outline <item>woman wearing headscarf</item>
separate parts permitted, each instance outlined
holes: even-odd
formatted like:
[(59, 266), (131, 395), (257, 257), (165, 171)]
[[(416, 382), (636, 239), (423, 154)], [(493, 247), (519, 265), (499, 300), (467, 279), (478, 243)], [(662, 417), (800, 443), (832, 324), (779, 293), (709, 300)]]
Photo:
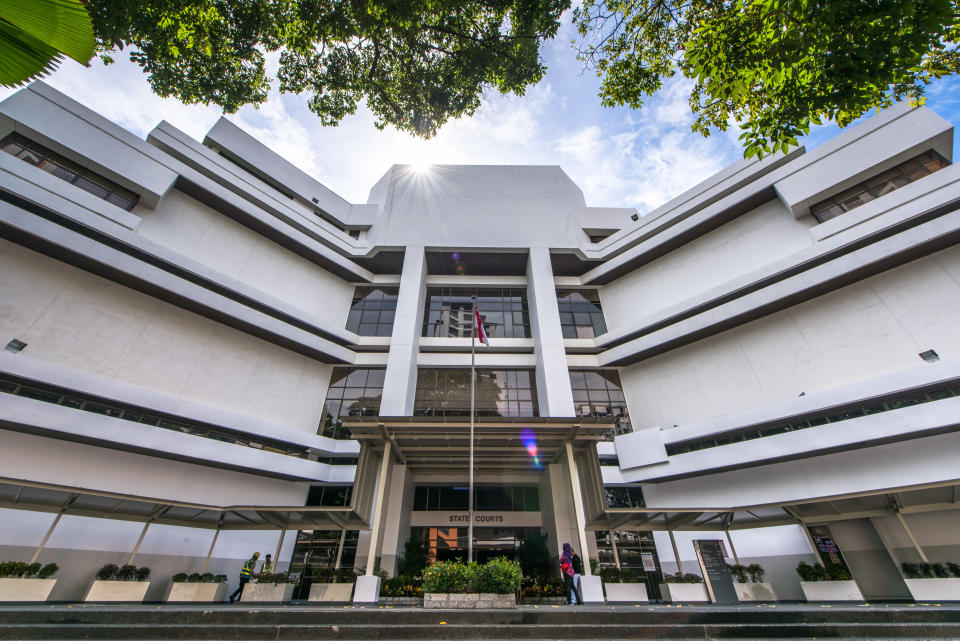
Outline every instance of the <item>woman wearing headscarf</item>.
[(577, 603), (574, 581), (573, 554), (571, 543), (563, 543), (563, 551), (560, 557), (560, 563), (563, 581), (564, 581), (564, 590), (567, 595), (569, 604), (573, 605)]

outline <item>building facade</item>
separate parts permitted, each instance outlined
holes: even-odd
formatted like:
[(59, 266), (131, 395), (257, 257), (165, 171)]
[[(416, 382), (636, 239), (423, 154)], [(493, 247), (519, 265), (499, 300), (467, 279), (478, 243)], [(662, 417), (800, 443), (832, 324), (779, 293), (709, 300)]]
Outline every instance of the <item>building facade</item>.
[[(223, 118), (200, 143), (163, 122), (144, 141), (40, 82), (0, 102), (0, 308), (1, 549), (8, 557), (58, 561), (64, 569), (54, 599), (80, 599), (99, 564), (150, 564), (156, 580), (147, 599), (160, 599), (169, 575), (206, 569), (232, 574), (253, 549), (277, 554), (281, 567), (396, 571), (407, 540), (419, 536), (435, 559), (467, 557), (472, 357), (476, 363), (473, 555), (478, 560), (517, 553), (524, 542), (544, 535), (552, 554), (567, 540), (596, 566), (633, 570), (656, 599), (661, 572), (696, 572), (692, 539), (723, 539), (731, 561), (762, 563), (782, 598), (801, 598), (796, 562), (844, 562), (867, 599), (909, 598), (900, 563), (960, 559), (960, 470), (954, 453), (960, 448), (960, 172), (952, 164), (953, 126), (928, 110), (897, 106), (816, 148), (739, 162), (641, 218), (630, 208), (592, 207), (562, 169), (552, 166), (392, 166), (361, 204), (349, 203)], [(490, 347), (472, 345), (473, 297), (490, 335)]]

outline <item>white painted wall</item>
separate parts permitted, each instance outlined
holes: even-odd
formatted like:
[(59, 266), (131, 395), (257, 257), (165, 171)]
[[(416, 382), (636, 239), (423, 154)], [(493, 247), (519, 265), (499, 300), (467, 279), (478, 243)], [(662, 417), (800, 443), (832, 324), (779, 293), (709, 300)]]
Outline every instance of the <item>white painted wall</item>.
[(136, 210), (144, 219), (137, 231), (146, 238), (175, 250), (187, 257), (213, 268), (329, 322), (336, 327), (344, 327), (354, 290), (352, 285), (174, 188), (166, 194), (154, 211), (141, 207)]
[(611, 331), (691, 297), (813, 244), (809, 231), (813, 219), (798, 220), (779, 200), (771, 200), (728, 223), (684, 245), (601, 288), (600, 292), (607, 328)]
[(960, 356), (960, 252), (960, 246), (955, 246), (739, 327), (624, 368), (620, 371), (632, 422), (637, 429), (655, 426), (665, 427), (710, 418), (796, 396), (926, 364), (917, 355), (933, 347), (943, 359)]
[(0, 340), (4, 344), (14, 337), (25, 341), (30, 357), (156, 391), (180, 399), (231, 410), (315, 434), (332, 367), (241, 332), (13, 244), (0, 244)]

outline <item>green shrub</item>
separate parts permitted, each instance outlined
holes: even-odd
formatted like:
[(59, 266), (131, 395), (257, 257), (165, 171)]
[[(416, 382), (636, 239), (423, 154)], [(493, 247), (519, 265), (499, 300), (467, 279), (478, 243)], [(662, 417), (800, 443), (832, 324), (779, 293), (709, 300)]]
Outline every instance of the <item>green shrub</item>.
[(748, 566), (747, 565), (746, 570), (749, 575), (751, 582), (756, 583), (762, 583), (765, 576), (765, 569), (758, 564), (752, 564)]
[(406, 542), (404, 546), (404, 551), (397, 561), (398, 576), (412, 576), (419, 575), (427, 565), (428, 549), (428, 541), (417, 536), (411, 536)]
[(468, 591), (476, 569), (476, 563), (466, 564), (461, 561), (441, 561), (425, 569), (423, 576), (423, 593), (464, 593)]
[(847, 568), (839, 564), (832, 564), (826, 567), (818, 563), (813, 565), (808, 564), (805, 562), (800, 562), (795, 569), (800, 576), (802, 581), (810, 582), (823, 581), (832, 581), (851, 580), (852, 576)]
[(193, 573), (188, 577), (187, 582), (193, 583), (197, 583), (202, 582), (202, 576), (198, 573)]
[(678, 572), (674, 575), (668, 574), (664, 574), (663, 577), (665, 583), (674, 583), (691, 584), (702, 583), (703, 579), (698, 575), (691, 573), (684, 573)]
[(730, 574), (736, 583), (747, 583), (747, 567), (739, 564), (735, 565), (729, 565), (728, 563), (727, 567)]
[(476, 568), (473, 579), (474, 588), (481, 593), (491, 593), (506, 594), (515, 592), (520, 588), (521, 572), (520, 564), (515, 561), (510, 561), (502, 556)]
[(386, 597), (422, 597), (423, 593), (422, 586), (422, 581), (421, 577), (400, 575), (385, 580), (381, 582), (380, 595)]
[(114, 564), (105, 564), (95, 575), (96, 580), (113, 580), (119, 568)]
[(19, 578), (35, 578), (46, 579), (56, 573), (59, 568), (56, 563), (44, 565), (38, 562), (32, 563), (8, 561), (0, 564), (0, 577)]
[(565, 591), (562, 579), (555, 577), (551, 577), (545, 580), (524, 576), (521, 580), (521, 598), (565, 597)]
[(133, 565), (125, 565), (119, 568), (113, 564), (106, 564), (96, 573), (95, 578), (98, 580), (139, 581), (146, 581), (150, 574), (150, 570), (147, 566), (138, 568)]
[(182, 583), (188, 581), (188, 575), (183, 572), (176, 574), (171, 577), (172, 582), (177, 583)]

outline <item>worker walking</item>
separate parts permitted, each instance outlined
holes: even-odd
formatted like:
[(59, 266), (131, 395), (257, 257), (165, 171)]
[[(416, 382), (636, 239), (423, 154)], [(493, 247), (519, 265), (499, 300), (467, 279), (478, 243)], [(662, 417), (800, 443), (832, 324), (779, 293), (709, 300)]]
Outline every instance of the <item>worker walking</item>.
[(259, 555), (259, 552), (254, 552), (251, 558), (245, 562), (240, 572), (240, 584), (236, 591), (229, 597), (230, 603), (232, 603), (241, 598), (244, 587), (250, 580), (254, 572)]

